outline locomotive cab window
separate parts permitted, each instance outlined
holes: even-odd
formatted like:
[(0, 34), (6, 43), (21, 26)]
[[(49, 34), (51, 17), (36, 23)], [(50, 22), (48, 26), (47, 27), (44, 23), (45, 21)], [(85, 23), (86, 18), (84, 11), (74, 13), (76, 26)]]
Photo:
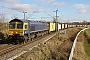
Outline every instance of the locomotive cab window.
[(11, 24), (10, 23), (9, 28), (14, 29), (15, 28), (15, 24)]
[(27, 25), (25, 25), (25, 29), (27, 29)]
[(19, 29), (23, 29), (23, 24), (17, 24), (17, 28)]

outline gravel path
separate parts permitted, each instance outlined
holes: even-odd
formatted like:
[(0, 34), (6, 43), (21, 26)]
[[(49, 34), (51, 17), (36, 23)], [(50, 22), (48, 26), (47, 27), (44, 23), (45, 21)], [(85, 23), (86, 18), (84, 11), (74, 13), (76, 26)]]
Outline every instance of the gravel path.
[(50, 39), (52, 37), (56, 35), (54, 34), (52, 34), (48, 36), (39, 40), (29, 44), (25, 46), (19, 48), (4, 55), (0, 56), (0, 60), (12, 60), (22, 54), (28, 51), (29, 50), (33, 49), (32, 48), (37, 46), (41, 43), (43, 43)]

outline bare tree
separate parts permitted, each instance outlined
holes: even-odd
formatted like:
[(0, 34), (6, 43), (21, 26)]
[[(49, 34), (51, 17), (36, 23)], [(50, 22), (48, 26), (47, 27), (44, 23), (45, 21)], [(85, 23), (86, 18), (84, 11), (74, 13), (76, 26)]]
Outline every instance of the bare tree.
[(4, 23), (5, 19), (6, 19), (6, 15), (2, 12), (0, 14), (0, 23)]
[(6, 13), (4, 12), (0, 12), (0, 37), (5, 37), (3, 36), (7, 33), (8, 29), (7, 30), (8, 26), (7, 28), (7, 22), (8, 18), (6, 17)]

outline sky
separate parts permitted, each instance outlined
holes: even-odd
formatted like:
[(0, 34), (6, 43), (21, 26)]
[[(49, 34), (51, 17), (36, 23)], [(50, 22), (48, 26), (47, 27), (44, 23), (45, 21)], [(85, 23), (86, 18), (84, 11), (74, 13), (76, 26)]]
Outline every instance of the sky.
[(24, 19), (24, 13), (22, 12), (28, 12), (26, 13), (25, 14), (26, 19), (33, 20), (39, 20), (52, 21), (53, 19), (54, 17), (55, 19), (56, 14), (56, 10), (59, 10), (57, 11), (58, 21), (61, 22), (81, 22), (85, 20), (86, 21), (90, 21), (90, 0), (0, 0), (0, 14), (4, 14), (8, 19), (8, 21), (9, 21), (15, 17), (18, 17), (20, 19)]

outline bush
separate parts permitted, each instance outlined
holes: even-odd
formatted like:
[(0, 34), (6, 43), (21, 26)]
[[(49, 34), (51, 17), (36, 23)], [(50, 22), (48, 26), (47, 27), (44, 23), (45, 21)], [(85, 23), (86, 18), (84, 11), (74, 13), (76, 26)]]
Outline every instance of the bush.
[(1, 31), (0, 33), (0, 39), (3, 39), (4, 37), (4, 35)]

